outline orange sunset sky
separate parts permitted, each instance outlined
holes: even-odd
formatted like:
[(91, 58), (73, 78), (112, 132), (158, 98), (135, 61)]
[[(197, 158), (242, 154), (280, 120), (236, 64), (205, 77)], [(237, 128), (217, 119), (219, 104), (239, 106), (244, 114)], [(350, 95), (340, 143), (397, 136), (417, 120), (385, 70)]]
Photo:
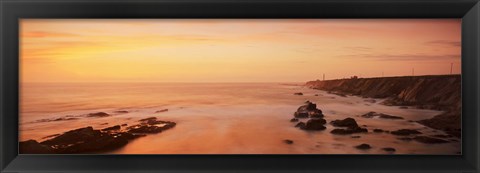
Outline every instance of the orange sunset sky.
[(347, 19), (311, 19), (250, 20), (242, 19), (220, 20), (180, 19), (174, 20), (158, 19), (152, 20), (94, 19), (23, 19), (20, 22), (21, 33), (20, 38), (21, 82), (30, 82), (303, 82), (322, 78), (322, 74), (326, 73), (326, 79), (344, 78), (355, 75), (363, 77), (396, 76), (411, 75), (413, 67), (416, 75), (449, 74), (453, 62), (453, 73), (460, 74), (461, 58), (461, 20), (457, 19), (363, 19), (359, 20)]

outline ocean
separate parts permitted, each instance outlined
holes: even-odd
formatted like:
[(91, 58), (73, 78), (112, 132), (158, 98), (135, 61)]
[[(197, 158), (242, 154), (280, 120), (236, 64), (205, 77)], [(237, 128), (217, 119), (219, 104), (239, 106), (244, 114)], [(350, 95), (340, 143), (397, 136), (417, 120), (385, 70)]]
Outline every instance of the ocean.
[[(103, 153), (104, 154), (388, 154), (381, 148), (390, 147), (397, 149), (395, 154), (458, 154), (461, 150), (461, 139), (451, 138), (449, 143), (439, 144), (426, 144), (414, 141), (399, 140), (397, 136), (387, 133), (373, 133), (373, 129), (381, 129), (391, 131), (401, 129), (417, 129), (425, 135), (446, 135), (441, 131), (435, 130), (414, 122), (418, 120), (427, 119), (443, 112), (439, 111), (410, 108), (401, 110), (398, 106), (386, 106), (381, 104), (382, 99), (370, 99), (353, 96), (344, 97), (317, 90), (310, 89), (299, 83), (29, 83), (21, 85), (20, 97), (19, 134), (20, 141), (32, 139), (39, 141), (47, 140), (48, 136), (83, 127), (103, 128), (115, 125), (137, 123), (140, 118), (156, 117), (160, 120), (177, 122), (177, 126), (161, 133), (150, 135), (133, 140), (120, 149)], [(334, 135), (329, 132), (335, 128), (327, 123), (327, 129), (322, 131), (305, 131), (294, 127), (296, 123), (290, 122), (296, 109), (306, 101), (314, 102), (324, 113), (327, 122), (338, 119), (353, 118), (361, 125), (368, 129), (370, 133), (347, 135)], [(365, 118), (358, 116), (372, 111), (404, 117), (404, 120), (395, 120), (375, 118)], [(96, 112), (105, 112), (111, 115), (107, 117), (85, 117), (84, 115)], [(363, 143), (371, 144), (372, 149), (360, 150), (353, 147)], [(59, 118), (76, 118), (68, 121), (47, 121)], [(285, 144), (286, 139), (292, 140), (294, 144)], [(293, 95), (301, 91), (304, 95)], [(124, 110), (129, 113), (117, 113)]]

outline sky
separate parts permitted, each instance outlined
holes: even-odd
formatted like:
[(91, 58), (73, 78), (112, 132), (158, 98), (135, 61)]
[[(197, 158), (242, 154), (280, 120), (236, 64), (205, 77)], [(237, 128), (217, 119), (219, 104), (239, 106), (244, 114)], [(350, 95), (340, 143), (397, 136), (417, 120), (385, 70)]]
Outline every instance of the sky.
[(413, 75), (426, 75), (449, 74), (453, 63), (453, 74), (461, 73), (461, 19), (275, 19), (113, 19), (20, 19), (20, 66), (21, 82), (29, 83), (44, 82), (302, 82), (324, 78), (329, 79), (345, 78), (350, 76), (369, 77), (398, 76)]

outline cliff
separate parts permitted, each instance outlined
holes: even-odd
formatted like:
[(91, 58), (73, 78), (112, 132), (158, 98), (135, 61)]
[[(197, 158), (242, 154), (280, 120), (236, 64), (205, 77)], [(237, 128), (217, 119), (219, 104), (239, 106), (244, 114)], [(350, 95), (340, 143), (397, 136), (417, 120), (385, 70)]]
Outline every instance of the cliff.
[(320, 81), (310, 81), (305, 84), (312, 89), (318, 89), (328, 91), (339, 94), (349, 94), (363, 97), (378, 98), (387, 98), (384, 104), (388, 105), (407, 106), (415, 106), (418, 108), (441, 110), (446, 112), (431, 119), (418, 121), (420, 123), (433, 128), (443, 130), (452, 135), (460, 136), (461, 116), (461, 75), (436, 75), (434, 76), (414, 76), (392, 77), (370, 78), (361, 78), (343, 79)]

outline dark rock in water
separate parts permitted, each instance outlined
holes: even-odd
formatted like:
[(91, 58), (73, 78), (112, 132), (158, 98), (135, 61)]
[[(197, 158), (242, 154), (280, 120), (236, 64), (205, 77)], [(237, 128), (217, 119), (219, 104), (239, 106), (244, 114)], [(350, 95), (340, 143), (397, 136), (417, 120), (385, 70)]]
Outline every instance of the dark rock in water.
[(289, 144), (293, 144), (294, 142), (295, 141), (291, 140), (286, 139), (285, 141), (284, 139), (284, 143)]
[(110, 114), (103, 112), (98, 112), (94, 113), (91, 113), (87, 114), (87, 117), (106, 117), (110, 116)]
[(327, 128), (323, 125), (326, 124), (326, 120), (324, 119), (311, 119), (309, 120), (308, 120), (304, 128), (302, 129), (307, 130), (324, 130)]
[(456, 137), (461, 137), (461, 109), (459, 106), (458, 108), (446, 112), (442, 114), (436, 116), (430, 119), (428, 119), (417, 121), (421, 124), (429, 127), (434, 129), (441, 130), (445, 132), (450, 135), (452, 135)]
[(406, 137), (401, 137), (403, 138), (396, 138), (403, 141), (411, 141), (414, 139)]
[(374, 129), (373, 132), (380, 133), (384, 132), (384, 130), (380, 129)]
[(114, 125), (116, 126), (108, 127), (100, 130), (103, 131), (111, 131), (120, 130), (121, 128), (121, 126), (119, 125)]
[(128, 126), (128, 124), (123, 124), (120, 126)]
[(405, 136), (417, 134), (422, 134), (422, 133), (416, 130), (408, 129), (399, 129), (401, 130), (392, 131), (391, 134), (401, 136)]
[(342, 120), (335, 120), (330, 122), (331, 125), (338, 127), (358, 127), (358, 125), (355, 120), (356, 119), (350, 118), (346, 118)]
[(441, 139), (435, 138), (424, 136), (417, 136), (412, 139), (418, 142), (430, 144), (431, 144), (448, 143), (449, 141)]
[(309, 117), (314, 118), (319, 118), (323, 117), (323, 114), (321, 110), (319, 109), (317, 109), (317, 105), (311, 102), (307, 101), (305, 105), (299, 107), (295, 113), (294, 114), (295, 118), (305, 118)]
[(363, 115), (360, 116), (362, 117), (367, 118), (380, 117), (378, 118), (389, 119), (405, 119), (402, 117), (389, 115), (381, 113), (371, 112), (369, 112)]
[(167, 109), (161, 109), (163, 110), (158, 110), (154, 113), (160, 113), (170, 111)]
[(298, 122), (300, 120), (296, 118), (293, 118), (289, 121), (292, 122)]
[(174, 122), (164, 121), (157, 120), (157, 118), (155, 117), (150, 117), (148, 118), (147, 118), (139, 120), (141, 123), (142, 124), (154, 125), (161, 124), (170, 124)]
[(128, 111), (120, 110), (116, 111), (113, 112), (115, 113), (123, 114), (126, 113), (130, 113)]
[(385, 148), (383, 148), (381, 149), (387, 152), (394, 152), (397, 150), (394, 148), (389, 147)]
[(454, 136), (450, 135), (444, 135), (438, 134), (440, 135), (433, 135), (433, 137), (442, 138), (449, 138)]
[(110, 123), (102, 123), (99, 125), (108, 125)]
[(368, 144), (360, 144), (362, 145), (355, 146), (355, 148), (363, 150), (371, 149), (371, 146)]
[(116, 138), (112, 135), (107, 133), (103, 133), (99, 130), (95, 130), (91, 127), (87, 127), (69, 131), (52, 139), (40, 143), (40, 144), (49, 146), (55, 149), (57, 153), (81, 153), (98, 151), (115, 149), (124, 146), (129, 142), (125, 139), (121, 138)]
[(357, 127), (349, 128), (351, 127), (344, 129), (335, 129), (330, 132), (330, 133), (338, 135), (345, 135), (357, 133), (367, 133), (368, 131), (367, 129), (359, 127)]
[(296, 124), (295, 127), (297, 127), (301, 129), (304, 129), (306, 125), (304, 122), (300, 122)]
[(293, 94), (295, 95), (303, 95), (303, 93), (299, 92), (295, 93)]
[[(152, 124), (142, 124), (131, 126), (127, 128), (129, 133), (139, 133), (144, 134), (155, 133), (159, 133), (163, 131), (164, 130), (172, 128), (177, 124), (173, 122), (163, 121), (156, 121)], [(157, 122), (158, 123), (160, 123), (164, 126), (158, 126)]]
[(43, 145), (34, 140), (26, 140), (28, 141), (19, 142), (19, 153), (22, 154), (53, 154), (55, 153), (54, 149), (50, 148), (49, 146)]
[(320, 96), (317, 94), (313, 95), (316, 96)]
[(406, 106), (402, 106), (398, 108), (402, 109), (408, 109), (408, 107)]
[(360, 138), (362, 136), (351, 136), (351, 138)]

